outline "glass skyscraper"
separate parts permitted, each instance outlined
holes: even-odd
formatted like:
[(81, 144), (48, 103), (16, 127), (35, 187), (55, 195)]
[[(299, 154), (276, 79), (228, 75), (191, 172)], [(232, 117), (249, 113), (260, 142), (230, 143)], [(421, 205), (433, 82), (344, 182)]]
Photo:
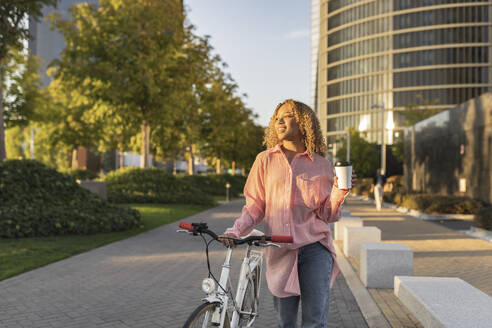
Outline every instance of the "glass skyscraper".
[[(312, 99), (329, 144), (333, 144), (338, 137), (350, 127), (364, 131), (367, 140), (381, 143), (382, 120), (381, 107), (385, 109), (386, 144), (401, 133), (401, 111), (411, 104), (420, 108), (448, 109), (490, 90), (491, 54), (489, 36), (492, 32), (490, 21), (492, 2), (484, 1), (434, 0), (312, 0), (312, 17), (318, 17), (318, 29), (312, 26), (313, 38), (318, 38), (318, 43), (312, 46), (313, 57), (316, 56), (316, 89), (311, 91)], [(318, 15), (313, 14), (318, 9)]]

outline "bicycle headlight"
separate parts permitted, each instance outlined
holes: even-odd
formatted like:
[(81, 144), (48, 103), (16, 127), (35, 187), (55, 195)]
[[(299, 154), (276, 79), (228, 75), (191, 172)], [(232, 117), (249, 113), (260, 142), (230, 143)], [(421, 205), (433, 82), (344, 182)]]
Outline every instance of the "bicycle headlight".
[(208, 294), (212, 293), (215, 289), (215, 282), (210, 278), (205, 278), (202, 282), (202, 290), (207, 294)]

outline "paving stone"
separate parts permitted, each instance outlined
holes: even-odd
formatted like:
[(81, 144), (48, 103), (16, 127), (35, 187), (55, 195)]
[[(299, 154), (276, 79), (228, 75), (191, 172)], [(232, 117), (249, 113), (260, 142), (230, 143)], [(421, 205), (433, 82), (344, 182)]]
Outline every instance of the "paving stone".
[[(127, 239), (107, 245), (5, 280), (0, 281), (0, 327), (16, 328), (20, 327), (109, 328), (143, 327), (147, 328), (158, 327), (173, 328), (182, 326), (187, 317), (202, 301), (204, 295), (200, 287), (202, 279), (207, 276), (206, 261), (203, 243), (200, 238), (176, 233), (177, 223), (172, 223)], [(351, 327), (356, 323), (361, 327), (366, 327), (363, 317), (343, 277), (339, 276), (331, 293), (329, 323), (330, 327)], [(220, 233), (233, 224), (234, 219), (240, 215), (245, 200), (238, 200), (187, 218), (189, 222), (206, 221), (212, 229)], [(254, 327), (275, 327), (275, 321), (272, 297), (268, 290), (263, 276), (261, 288), (260, 315)], [(225, 256), (225, 250), (219, 243), (211, 243), (210, 248), (210, 260), (215, 276), (220, 276), (220, 268)], [(245, 248), (238, 248), (233, 254), (231, 276), (237, 277)], [(237, 285), (233, 278), (233, 286)]]

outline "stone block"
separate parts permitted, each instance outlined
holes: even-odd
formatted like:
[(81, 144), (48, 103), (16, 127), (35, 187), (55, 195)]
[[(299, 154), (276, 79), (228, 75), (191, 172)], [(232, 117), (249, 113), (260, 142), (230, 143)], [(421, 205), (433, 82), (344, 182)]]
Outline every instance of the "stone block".
[(334, 224), (334, 239), (337, 240), (343, 240), (343, 228), (346, 226), (358, 227), (362, 227), (363, 225), (363, 221), (358, 217), (349, 217), (351, 216), (346, 217), (342, 216), (342, 218)]
[(381, 243), (361, 243), (360, 252), (360, 278), (364, 285), (369, 288), (394, 288), (394, 276), (399, 275), (409, 276), (413, 275), (413, 251), (407, 246), (403, 244)]
[(359, 258), (360, 254), (360, 244), (364, 242), (381, 242), (381, 230), (376, 227), (358, 227), (344, 226), (343, 251), (346, 256)]
[(98, 181), (84, 180), (82, 181), (78, 180), (77, 182), (81, 185), (80, 186), (96, 194), (102, 198), (107, 200), (106, 182), (104, 181)]
[(438, 327), (461, 328), (467, 327), (480, 328), (491, 327), (492, 319), (492, 298), (488, 295), (459, 278), (396, 276), (394, 284), (395, 287), (394, 292), (399, 299), (420, 322), (425, 327)]

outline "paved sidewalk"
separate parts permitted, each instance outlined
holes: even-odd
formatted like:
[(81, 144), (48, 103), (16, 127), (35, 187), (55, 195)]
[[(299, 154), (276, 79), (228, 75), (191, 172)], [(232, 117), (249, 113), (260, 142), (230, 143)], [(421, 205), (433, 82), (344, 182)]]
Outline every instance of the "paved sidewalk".
[[(207, 274), (203, 243), (200, 238), (176, 233), (177, 224), (173, 223), (141, 234), (43, 267), (0, 282), (0, 327), (37, 327), (41, 328), (56, 327), (70, 328), (83, 327), (135, 327), (164, 327), (168, 328), (181, 327), (189, 314), (199, 304), (203, 294), (200, 287), (202, 278)], [(341, 275), (332, 290), (329, 327), (367, 327), (359, 308), (344, 279)], [(244, 201), (238, 200), (198, 214), (186, 220), (190, 222), (204, 220), (211, 228), (220, 232), (230, 225), (240, 214)], [(263, 279), (261, 290), (261, 314), (255, 327), (274, 327), (274, 315), (272, 298)], [(211, 248), (211, 264), (217, 275), (225, 254), (224, 248), (213, 242)], [(237, 275), (243, 250), (239, 249), (233, 257), (233, 276)]]
[[(351, 212), (351, 216), (360, 217), (364, 222), (364, 226), (375, 226), (382, 230), (382, 242), (405, 244), (414, 251), (414, 276), (459, 277), (492, 297), (492, 243), (478, 239), (472, 238), (458, 231), (452, 230), (431, 221), (424, 221), (398, 212), (392, 209), (387, 208), (377, 211), (374, 204), (368, 201), (349, 197), (343, 207)], [(417, 320), (412, 316), (393, 294), (393, 289), (369, 289), (368, 290), (390, 324), (394, 327), (421, 327)], [(354, 269), (359, 275), (359, 259), (348, 258)]]

